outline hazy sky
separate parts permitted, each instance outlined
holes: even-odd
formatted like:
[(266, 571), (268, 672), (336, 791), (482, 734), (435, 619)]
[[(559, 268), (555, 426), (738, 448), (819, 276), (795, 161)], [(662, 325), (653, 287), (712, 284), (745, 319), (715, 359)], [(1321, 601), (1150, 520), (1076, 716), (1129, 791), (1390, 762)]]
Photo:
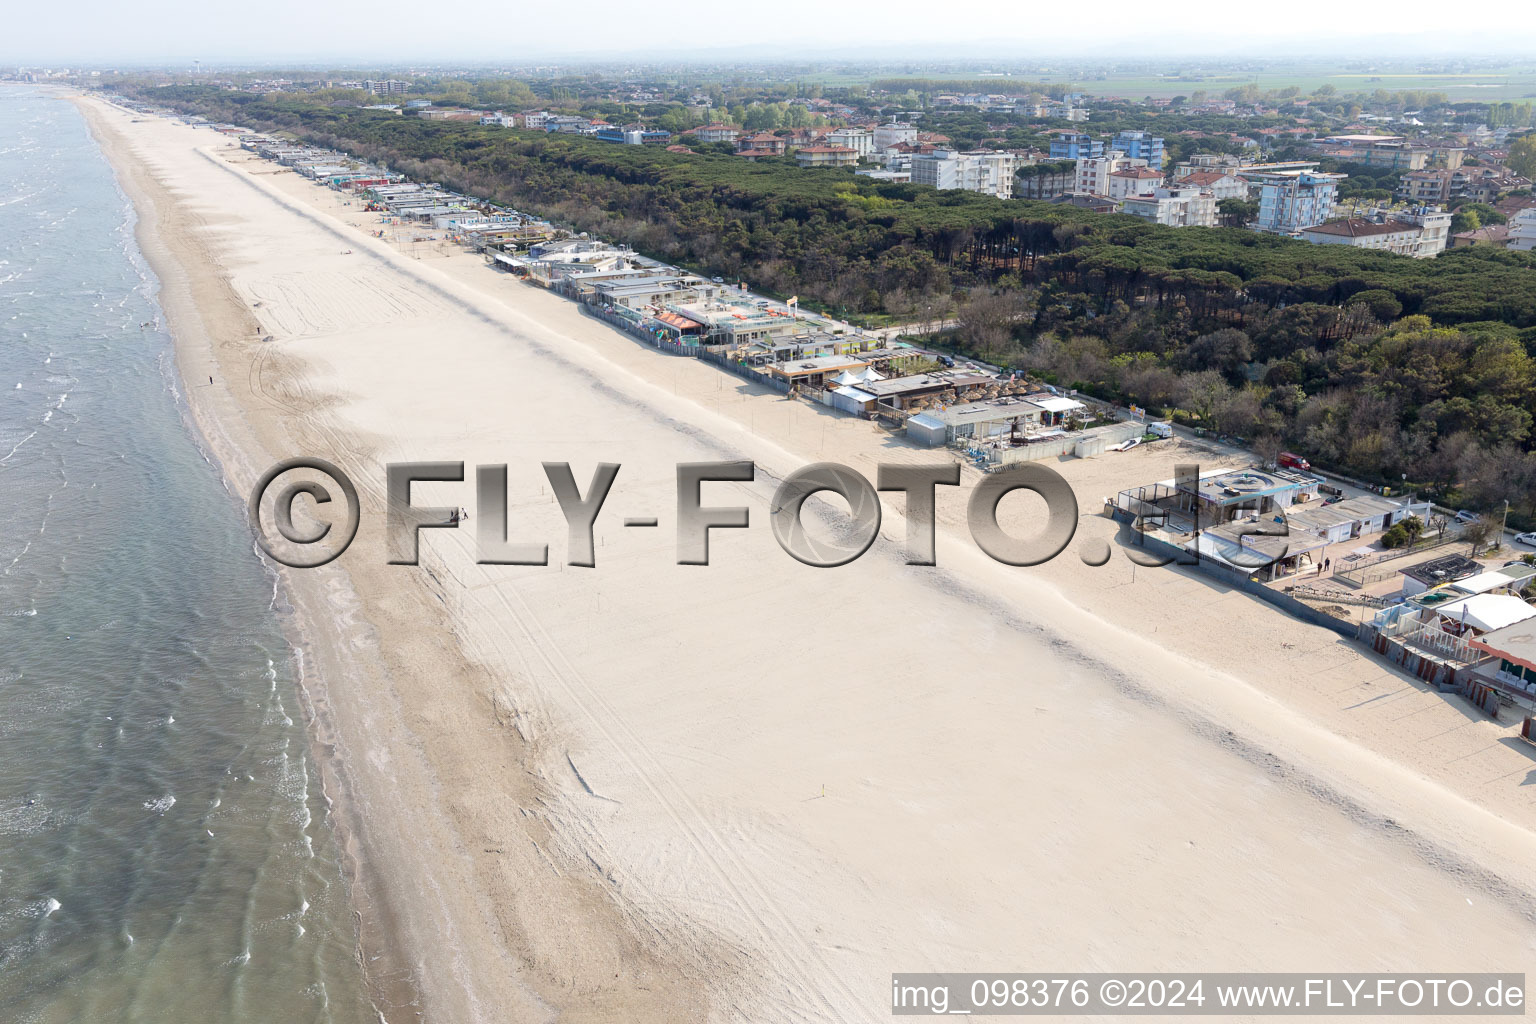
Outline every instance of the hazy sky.
[[(603, 0), (571, 4), (465, 0), (450, 4), (377, 0), (350, 4), (324, 0), (257, 0), (241, 4), (179, 0), (26, 0), (9, 8), (0, 40), (0, 62), (30, 64), (74, 62), (319, 62), (471, 60), (512, 62), (541, 56), (624, 55), (668, 61), (689, 57), (801, 58), (833, 52), (1009, 56), (1104, 54), (1124, 59), (1204, 53), (1351, 55), (1425, 53), (1536, 53), (1536, 7), (1528, 0), (1486, 0), (1476, 6), (1476, 31), (1454, 36), (1443, 29), (1449, 8), (1426, 0), (1349, 0), (1323, 9), (1262, 3), (1173, 7), (1165, 22), (1146, 3), (1106, 0), (1092, 6), (977, 0), (951, 6), (926, 0), (817, 0), (665, 4)], [(1274, 34), (1290, 14), (1297, 20), (1295, 33)]]

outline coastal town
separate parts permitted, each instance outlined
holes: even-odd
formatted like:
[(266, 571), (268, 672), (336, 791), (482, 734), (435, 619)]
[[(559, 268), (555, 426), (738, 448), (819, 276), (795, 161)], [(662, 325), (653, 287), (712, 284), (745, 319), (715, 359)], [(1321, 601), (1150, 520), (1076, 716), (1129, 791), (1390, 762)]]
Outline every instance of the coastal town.
[(624, 5), (347, 9), (276, 0), (240, 20), (176, 0), (21, 11), (0, 47), (0, 777), (0, 1020), (77, 1024), (402, 1023), (873, 1024), (894, 1015), (1487, 1015), (1524, 1009), (1536, 915), (1536, 67), (1528, 18), (1501, 0), (1465, 30), (1366, 0), (1351, 34), (1254, 7), (1194, 16), (986, 5), (950, 14), (839, 4), (682, 14)]
[[(836, 169), (875, 182), (971, 191), (999, 198), (1040, 200), (1177, 227), (1239, 226), (1322, 245), (1341, 245), (1425, 259), (1463, 245), (1529, 251), (1536, 247), (1535, 153), (1511, 145), (1531, 119), (1530, 103), (1494, 103), (1435, 117), (1394, 100), (1395, 113), (1365, 113), (1358, 102), (1342, 108), (1328, 85), (1308, 97), (1293, 89), (1262, 93), (1250, 87), (1143, 99), (1059, 89), (1049, 96), (1037, 85), (1002, 92), (925, 92), (920, 109), (900, 110), (900, 93), (841, 101), (817, 95), (721, 106), (717, 93), (668, 96), (659, 87), (636, 83), (594, 93), (577, 105), (667, 111), (656, 119), (624, 122), (554, 108), (490, 109), (419, 97), (425, 77), (374, 79), (213, 79), (225, 89), (265, 96), (352, 92), (359, 109), (373, 114), (590, 138), (614, 144), (654, 147), (675, 154), (730, 152), (745, 160), (780, 159), (806, 170)], [(1215, 124), (1230, 130), (1159, 131), (1155, 125), (1171, 118)], [(35, 82), (70, 78), (69, 70), (19, 70), (14, 77)], [(1092, 124), (1107, 117), (1141, 125), (1105, 133)], [(1425, 106), (1445, 104), (1442, 96), (1415, 94)]]
[[(942, 450), (975, 472), (992, 473), (1023, 462), (1111, 459), (1186, 437), (1228, 464), (1153, 483), (1127, 483), (1100, 511), (1126, 528), (1129, 542), (1158, 564), (1183, 565), (1357, 642), (1443, 692), (1463, 697), (1495, 720), (1514, 721), (1521, 736), (1536, 742), (1536, 654), (1527, 631), (1536, 621), (1536, 533), (1515, 534), (1479, 516), (1318, 470), (1304, 457), (1286, 451), (1265, 459), (1222, 437), (1150, 419), (1140, 407), (1123, 408), (931, 347), (895, 331), (873, 331), (752, 292), (745, 282), (710, 279), (530, 216), (389, 171), (345, 153), (294, 143), (238, 125), (214, 123), (120, 100), (132, 112), (201, 127), (254, 155), (342, 196), (376, 218), (375, 236), (416, 257), (446, 245), (480, 255), (488, 270), (568, 298), (586, 313), (660, 352), (702, 360), (755, 386), (866, 421), (914, 446)], [(1272, 166), (1248, 172), (1296, 184), (1307, 169)], [(1081, 155), (1079, 166), (1101, 160)]]

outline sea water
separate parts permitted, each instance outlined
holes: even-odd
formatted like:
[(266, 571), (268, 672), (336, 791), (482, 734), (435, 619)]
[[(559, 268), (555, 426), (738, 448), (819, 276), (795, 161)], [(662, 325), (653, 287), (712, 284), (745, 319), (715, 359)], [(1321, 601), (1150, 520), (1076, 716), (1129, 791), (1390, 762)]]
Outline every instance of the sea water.
[(303, 667), (280, 628), (274, 577), (256, 556), (238, 499), (227, 491), (190, 424), (153, 276), (134, 242), (134, 214), (78, 110), (66, 98), (36, 90), (0, 88), (0, 1022), (358, 1022), (376, 1019), (365, 998), (346, 892), (296, 697)]

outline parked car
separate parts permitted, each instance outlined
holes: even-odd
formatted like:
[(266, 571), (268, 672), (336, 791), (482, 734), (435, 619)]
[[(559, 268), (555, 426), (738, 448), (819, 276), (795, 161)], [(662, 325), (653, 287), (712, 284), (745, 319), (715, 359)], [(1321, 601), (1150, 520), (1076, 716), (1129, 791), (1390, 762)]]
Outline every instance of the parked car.
[(1536, 547), (1536, 531), (1517, 534), (1514, 538), (1515, 543), (1533, 547)]
[(724, 280), (722, 277), (716, 276), (711, 278), (711, 282), (718, 284), (723, 284)]
[(1331, 505), (1345, 500), (1341, 494), (1335, 494), (1328, 497), (1323, 501), (1323, 505)]
[(1465, 510), (1461, 510), (1456, 513), (1454, 517), (1455, 521), (1459, 523), (1468, 524), (1480, 521), (1481, 516), (1476, 513)]

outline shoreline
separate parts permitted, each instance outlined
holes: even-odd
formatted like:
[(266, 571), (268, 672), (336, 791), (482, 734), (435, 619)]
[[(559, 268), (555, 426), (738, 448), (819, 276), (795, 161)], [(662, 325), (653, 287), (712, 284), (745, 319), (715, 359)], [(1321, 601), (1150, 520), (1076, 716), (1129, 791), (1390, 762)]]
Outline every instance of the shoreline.
[[(331, 690), (343, 682), (362, 690), (387, 677), (388, 665), (353, 666), (341, 652), (352, 646), (342, 632), (322, 626), (341, 604), (355, 618), (361, 603), (348, 575), (338, 566), (324, 578), (284, 571), (263, 559), (286, 601), (278, 617), (296, 655), (295, 685), (345, 874), (358, 946), (357, 958), (371, 999), (382, 1019), (391, 1023), (414, 1018), (484, 1020), (484, 1006), (507, 998), (493, 986), (480, 986), (463, 966), (446, 973), (463, 986), (460, 993), (445, 992), (440, 978), (434, 986), (427, 968), (435, 938), (421, 936), (422, 923), (404, 924), (395, 900), (402, 883), (386, 866), (400, 867), (398, 851), (380, 850), (374, 822), (362, 810), (366, 803), (344, 753)], [(230, 334), (216, 346), (204, 317), (221, 310), (225, 322), (260, 327), (245, 304), (234, 294), (213, 253), (194, 239), (198, 226), (90, 102), (73, 98), (136, 212), (135, 239), (161, 284), (155, 300), (167, 317), (190, 423), (234, 496), (249, 488), (262, 466), (281, 457), (283, 434), (273, 429), (261, 436), (225, 383), (246, 356)], [(540, 994), (525, 990), (514, 993), (534, 1020), (553, 1016)], [(692, 1019), (670, 1006), (657, 1020)], [(218, 383), (206, 389), (200, 383), (210, 368)], [(508, 956), (497, 941), (495, 960)], [(418, 607), (431, 612), (428, 598)], [(451, 635), (450, 623), (438, 628)], [(361, 633), (374, 626), (362, 622)]]
[[(314, 712), (317, 725), (312, 731), (312, 742), (317, 748), (317, 763), (324, 765), (329, 772), (342, 773), (332, 779), (326, 779), (328, 799), (334, 784), (338, 797), (336, 803), (340, 810), (336, 817), (343, 826), (347, 825), (346, 816), (354, 815), (347, 833), (355, 840), (345, 843), (349, 864), (354, 864), (362, 879), (361, 889), (367, 893), (371, 887), (388, 889), (388, 885), (380, 881), (370, 881), (367, 877), (367, 866), (380, 864), (421, 862), (422, 858), (403, 855), (398, 847), (405, 844), (397, 844), (392, 849), (386, 841), (381, 849), (369, 852), (366, 840), (369, 824), (366, 808), (369, 796), (355, 788), (352, 782), (345, 777), (344, 769), (350, 762), (344, 756), (337, 756), (334, 744), (347, 729), (347, 723), (337, 721), (333, 716), (337, 711), (328, 702), (332, 686), (338, 689), (357, 689), (363, 687), (366, 681), (356, 677), (367, 676), (373, 679), (372, 673), (354, 668), (348, 671), (346, 651), (350, 648), (354, 655), (358, 649), (356, 643), (347, 643), (347, 629), (335, 631), (333, 635), (307, 639), (299, 650), (313, 652), (315, 663), (314, 669), (318, 698), (313, 693), (305, 698), (306, 714)], [(224, 366), (232, 370), (242, 369), (240, 363), (247, 358), (247, 350), (253, 347), (251, 342), (241, 346), (232, 340), (234, 335), (216, 348), (206, 343), (199, 345), (194, 339), (206, 339), (214, 333), (206, 330), (202, 318), (216, 302), (214, 296), (204, 296), (201, 307), (192, 295), (193, 288), (187, 281), (177, 286), (186, 289), (186, 296), (178, 294), (168, 302), (164, 294), (172, 289), (172, 281), (176, 273), (183, 272), (172, 265), (171, 277), (158, 263), (150, 250), (157, 249), (162, 245), (157, 232), (163, 230), (170, 232), (179, 231), (183, 236), (190, 237), (196, 225), (183, 224), (167, 228), (158, 223), (146, 225), (145, 209), (140, 209), (140, 218), (136, 233), (140, 235), (140, 246), (161, 280), (162, 286), (161, 302), (168, 318), (172, 319), (173, 334), (177, 342), (177, 358), (184, 380), (188, 377), (190, 368), (195, 365), (201, 369), (211, 366)], [(269, 433), (264, 447), (248, 411), (249, 405), (242, 406), (241, 400), (222, 384), (207, 396), (199, 394), (194, 398), (192, 388), (188, 387), (188, 402), (206, 439), (219, 459), (232, 488), (238, 493), (239, 477), (244, 477), (247, 482), (256, 474), (250, 472), (250, 461), (263, 451), (286, 451), (282, 447), (273, 444), (271, 438), (279, 436), (280, 427), (271, 422), (265, 423)], [(462, 594), (450, 592), (448, 587), (429, 579), (422, 579), (422, 574), (416, 576), (410, 590), (419, 590), (423, 592), (414, 596), (419, 599), (410, 605), (413, 612), (427, 611), (435, 614), (437, 610), (432, 607), (434, 602), (440, 603), (442, 608), (449, 609), (443, 616), (445, 623), (437, 642), (431, 645), (434, 650), (440, 651), (445, 658), (465, 663), (463, 670), (478, 677), (477, 681), (465, 688), (469, 691), (483, 693), (495, 693), (494, 681), (489, 678), (485, 667), (476, 668), (473, 663), (474, 655), (470, 650), (475, 644), (467, 632), (460, 632), (476, 618), (473, 610), (467, 608), (466, 601)], [(365, 615), (361, 600), (355, 593), (348, 595), (345, 590), (350, 584), (348, 575), (338, 568), (336, 572), (314, 577), (305, 577), (297, 581), (295, 573), (281, 573), (285, 589), (290, 595), (295, 607), (296, 621), (302, 630), (306, 624), (312, 627), (325, 621), (339, 603), (350, 611), (344, 618), (351, 620), (347, 625), (364, 634), (380, 632), (381, 626), (373, 620), (378, 617), (371, 612)], [(334, 398), (325, 397), (326, 387), (336, 388), (337, 382), (334, 372), (327, 380), (325, 368), (304, 364), (302, 355), (286, 352), (282, 357), (288, 364), (273, 373), (285, 382), (285, 389), (280, 392), (283, 400), (292, 406), (286, 410), (290, 416), (295, 415), (294, 408), (300, 410), (299, 415), (321, 409), (334, 402)], [(513, 742), (506, 736), (501, 736), (499, 742), (505, 744), (511, 741), (511, 747), (506, 749), (510, 761), (521, 766), (529, 778), (526, 782), (528, 788), (523, 790), (522, 796), (528, 805), (534, 805), (544, 801), (554, 802), (557, 798), (548, 791), (549, 781), (539, 776), (539, 751), (534, 750), (546, 736), (537, 729), (531, 730), (532, 740), (523, 731), (522, 720), (525, 716), (520, 708), (514, 705), (505, 711), (513, 724), (513, 730), (521, 738)], [(176, 203), (162, 185), (153, 181), (153, 176), (138, 163), (139, 157), (131, 151), (128, 143), (118, 136), (118, 140), (122, 143), (115, 157), (108, 150), (108, 145), (103, 141), (103, 149), (108, 155), (118, 173), (120, 182), (134, 199), (136, 209), (142, 201), (147, 209), (154, 207), (156, 202), (152, 189), (146, 189), (150, 194), (142, 198), (130, 191), (125, 180), (136, 168), (150, 184), (160, 188), (160, 202), (167, 205)], [(372, 919), (379, 918), (380, 930), (377, 934), (381, 950), (398, 951), (392, 941), (397, 935), (406, 937), (407, 941), (399, 948), (410, 948), (411, 924), (393, 921), (387, 900), (381, 900), (375, 905), (367, 907), (359, 912), (359, 919), (366, 932)], [(242, 300), (229, 285), (225, 272), (218, 268), (211, 255), (200, 263), (211, 271), (203, 275), (205, 287), (212, 281), (212, 287), (223, 286), (225, 297), (221, 300), (227, 305), (232, 322), (239, 323), (240, 319), (233, 314), (237, 310), (243, 317), (251, 318), (245, 321), (247, 326), (255, 322), (246, 301)], [(703, 988), (703, 983), (697, 976), (690, 978), (687, 970), (674, 967), (671, 984), (677, 987), (679, 993), (689, 989), (681, 1003), (692, 1008), (695, 1013), (701, 1012), (701, 1002), (698, 989)], [(376, 655), (376, 662), (369, 663), (386, 673), (374, 681), (381, 690), (387, 686), (379, 679), (389, 680), (388, 687), (392, 688), (397, 677), (390, 669), (399, 669), (404, 672), (409, 672), (409, 662), (390, 665), (390, 652), (382, 651)], [(474, 1019), (475, 999), (471, 997), (467, 1000), (437, 1004), (439, 1008), (447, 1008), (440, 1016), (447, 1018)], [(396, 982), (412, 974), (424, 974), (429, 973), (419, 959), (413, 962), (411, 956), (405, 956), (401, 965), (385, 972), (389, 980)], [(724, 944), (725, 949), (717, 949), (711, 954), (715, 959), (705, 961), (715, 966), (726, 968), (739, 960), (732, 947), (737, 944), (728, 940)], [(1245, 757), (1252, 759), (1273, 758), (1266, 746), (1267, 740), (1262, 736), (1245, 738), (1242, 742), (1247, 743), (1249, 750)], [(255, 385), (249, 386), (247, 402), (273, 401), (270, 394), (266, 391), (262, 379), (265, 369), (257, 371)], [(1359, 814), (1375, 815), (1385, 819), (1380, 803), (1364, 802), (1357, 801), (1360, 812), (1344, 809), (1347, 816), (1355, 817)], [(640, 364), (641, 358), (631, 358), (621, 353), (618, 358), (622, 363), (622, 369), (635, 373), (637, 381), (653, 387), (655, 381), (646, 381), (643, 375), (632, 368)], [(461, 856), (469, 842), (462, 837), (451, 834), (438, 842), (439, 848), (455, 849)], [(967, 563), (964, 567), (968, 571), (963, 574), (972, 579), (998, 578), (995, 572), (989, 573), (984, 570), (976, 570), (974, 564)], [(561, 358), (577, 360), (578, 364), (598, 357), (591, 353), (563, 353)], [(317, 434), (331, 435), (325, 439), (334, 442), (337, 436), (331, 424), (313, 427)], [(481, 929), (481, 935), (506, 944), (505, 935), (498, 936), (497, 928)], [(1514, 893), (1519, 893), (1527, 882), (1523, 880), (1531, 877), (1522, 870), (1516, 873), (1516, 879), (1523, 879), (1514, 883)], [(1214, 715), (1198, 727), (1212, 730), (1224, 720), (1219, 715)], [(450, 576), (460, 572), (462, 568), (456, 563), (443, 562), (442, 567)], [(1032, 627), (1037, 631), (1048, 632), (1051, 627), (1027, 621), (1020, 623), (1020, 628)], [(323, 381), (311, 390), (307, 383), (299, 379), (306, 374), (319, 378)], [(676, 371), (680, 380), (686, 374), (692, 379), (697, 367), (678, 367)], [(637, 920), (629, 919), (619, 930), (629, 929), (632, 940), (636, 934)], [(559, 676), (564, 670), (552, 662), (543, 666), (543, 670)], [(492, 700), (491, 705), (492, 714), (499, 724), (504, 710)], [(96, 117), (98, 112), (87, 113), (93, 125), (93, 133), (101, 142), (103, 133), (97, 131)], [(630, 997), (626, 994), (617, 998), (616, 1005), (628, 1011), (632, 1004), (624, 1000)], [(1286, 755), (1281, 755), (1278, 774), (1282, 777), (1287, 774)], [(216, 369), (214, 374), (222, 380), (238, 379), (238, 374), (230, 375)], [(264, 368), (270, 357), (268, 353), (261, 353), (257, 365)], [(525, 1004), (537, 1013), (537, 1006), (542, 1004), (543, 1012), (548, 1013), (550, 1003), (534, 1004)], [(1337, 792), (1351, 799), (1355, 799), (1351, 794), (1352, 786), (1347, 786)], [(462, 980), (468, 978), (468, 972), (457, 970), (450, 975)], [(167, 250), (159, 252), (159, 257), (174, 263), (174, 259)], [(314, 451), (316, 446), (288, 445), (301, 451)], [(1114, 672), (1113, 664), (1107, 660), (1099, 671)], [(559, 837), (543, 836), (551, 846), (559, 845)], [(795, 424), (795, 410), (790, 410), (790, 425), (791, 437)], [(610, 918), (602, 922), (607, 928), (619, 924), (618, 920)], [(789, 456), (792, 449), (780, 446), (777, 450), (782, 456)], [(628, 1019), (646, 1019), (642, 1013), (627, 1013)], [(427, 757), (422, 763), (430, 769), (438, 763)], [(217, 161), (217, 157), (203, 151), (200, 155), (206, 160)], [(271, 184), (263, 181), (258, 187), (270, 194), (277, 190), (263, 187)], [(1391, 781), (1395, 773), (1388, 772), (1377, 782)], [(85, 101), (80, 104), (84, 110), (92, 111), (92, 101)], [(1188, 696), (1190, 691), (1187, 689), (1181, 693), (1175, 692), (1175, 699)], [(456, 921), (463, 922), (468, 915), (461, 913), (454, 916)], [(413, 616), (397, 616), (393, 617), (396, 624)], [(243, 333), (245, 337), (254, 337), (258, 332), (254, 329)], [(553, 315), (554, 308), (543, 302), (548, 315)], [(718, 405), (714, 417), (722, 416), (723, 405)], [(1218, 746), (1222, 742), (1218, 735), (1212, 734), (1207, 740), (1215, 739)], [(427, 789), (439, 788), (443, 792), (452, 792), (451, 787), (427, 787)], [(532, 306), (542, 304), (530, 298), (525, 305)], [(658, 1016), (657, 1019), (683, 1019), (683, 1016), (669, 1017)], [(409, 806), (420, 807), (421, 801), (410, 801)], [(521, 312), (532, 321), (537, 320), (531, 313)], [(630, 344), (627, 339), (619, 339), (619, 345)], [(193, 375), (194, 380), (201, 380), (201, 372)], [(364, 949), (371, 949), (369, 942), (364, 940)], [(1480, 866), (1487, 858), (1479, 858), (1476, 863)], [(808, 983), (807, 991), (819, 987)], [(179, 312), (172, 314), (172, 305), (178, 307)], [(320, 217), (325, 215), (315, 211), (311, 216)], [(366, 965), (371, 962), (366, 954), (363, 959)], [(1426, 838), (1433, 842), (1434, 836), (1426, 833)], [(540, 635), (534, 631), (526, 635), (530, 637)], [(739, 868), (741, 864), (732, 864), (732, 870)], [(547, 854), (541, 849), (540, 856), (548, 858)], [(370, 971), (370, 982), (377, 980)], [(452, 638), (446, 643), (441, 643), (444, 637)], [(717, 942), (722, 938), (718, 933), (714, 938)], [(246, 184), (258, 185), (253, 179)], [(526, 920), (514, 914), (513, 919)], [(545, 297), (557, 302), (564, 302), (551, 297)], [(1058, 620), (1071, 616), (1055, 616)], [(107, 131), (111, 132), (117, 130), (108, 126)], [(422, 564), (427, 565), (428, 560), (425, 556)], [(571, 765), (574, 771), (576, 762), (572, 760)], [(1453, 835), (1454, 831), (1447, 831), (1445, 835)], [(382, 629), (388, 630), (387, 620)], [(540, 657), (548, 658), (549, 654), (541, 654)], [(765, 902), (760, 900), (748, 900), (757, 903)], [(538, 846), (538, 839), (534, 838), (534, 845)], [(464, 650), (465, 654), (459, 655), (458, 650)], [(450, 606), (455, 602), (459, 602), (455, 608)], [(554, 721), (555, 717), (552, 713), (549, 720)], [(1169, 657), (1170, 664), (1177, 660)], [(299, 202), (293, 198), (286, 202)], [(1347, 751), (1352, 758), (1355, 752)], [(1349, 781), (1350, 776), (1344, 776), (1345, 781)], [(1036, 590), (1047, 589), (1043, 585)], [(684, 804), (684, 809), (685, 816), (688, 809)], [(710, 976), (711, 983), (717, 980)], [(719, 989), (719, 984), (710, 986)], [(548, 823), (554, 819), (543, 819)], [(1394, 824), (1387, 818), (1387, 824)], [(429, 998), (427, 1005), (433, 1005)], [(669, 1012), (676, 1012), (675, 1006)], [(146, 242), (146, 234), (151, 237)], [(561, 645), (553, 645), (557, 650)], [(301, 688), (305, 681), (300, 680)], [(1494, 841), (1485, 835), (1489, 842)], [(130, 170), (124, 170), (125, 164)], [(194, 275), (187, 275), (189, 280)], [(553, 824), (548, 827), (553, 831)], [(631, 948), (631, 953), (638, 952)], [(433, 980), (438, 980), (434, 973)], [(658, 1013), (662, 1007), (657, 1006)], [(251, 379), (248, 373), (247, 382)], [(502, 733), (509, 731), (503, 728)], [(328, 753), (327, 746), (332, 748)], [(1000, 600), (999, 604), (1007, 604)], [(587, 785), (584, 778), (582, 784)], [(1386, 806), (1391, 807), (1390, 801)]]
[[(231, 314), (249, 314), (217, 273), (206, 274), (199, 283), (205, 292), (225, 292), (199, 304), (192, 294), (196, 286), (188, 265), (165, 244), (166, 235), (187, 236), (186, 225), (165, 223), (175, 216), (174, 201), (133, 156), (124, 151), (124, 142), (102, 120), (93, 103), (69, 96), (86, 121), (87, 126), (135, 213), (135, 242), (158, 280), (155, 302), (167, 319), (188, 425), (233, 497), (239, 497), (231, 467), (236, 465), (248, 480), (254, 475), (252, 459), (263, 459), (263, 450), (250, 431), (237, 443), (229, 432), (244, 423), (226, 413), (232, 398), (210, 373), (207, 397), (201, 383), (205, 369), (221, 370), (202, 320), (201, 310), (224, 304)], [(365, 862), (358, 850), (361, 823), (347, 813), (346, 786), (338, 776), (335, 752), (326, 738), (334, 734), (334, 723), (328, 721), (324, 697), (308, 685), (307, 666), (315, 659), (313, 638), (306, 630), (304, 617), (293, 614), (293, 583), (262, 559), (274, 582), (274, 611), (293, 652), (294, 685), (304, 717), (306, 733), (343, 868), (357, 948), (356, 956), (370, 999), (382, 1021), (401, 1010), (415, 1011), (421, 998), (413, 985), (384, 980), (398, 974), (386, 915), (380, 923), (358, 903), (366, 901)], [(227, 407), (222, 420), (212, 408), (217, 400)]]

